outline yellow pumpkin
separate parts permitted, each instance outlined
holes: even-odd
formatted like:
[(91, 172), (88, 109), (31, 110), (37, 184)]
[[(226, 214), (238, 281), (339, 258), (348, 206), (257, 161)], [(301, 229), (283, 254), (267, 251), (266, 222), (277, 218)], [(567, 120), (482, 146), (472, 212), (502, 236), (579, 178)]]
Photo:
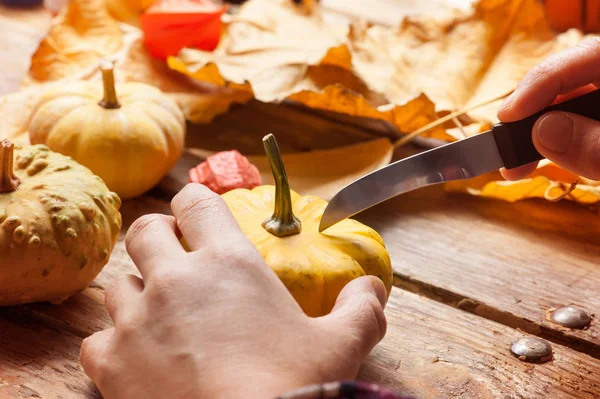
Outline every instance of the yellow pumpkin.
[(0, 306), (44, 301), (59, 303), (85, 288), (97, 275), (107, 262), (116, 242), (122, 224), (119, 210), (121, 202), (117, 194), (110, 192), (100, 178), (70, 158), (51, 151), (44, 145), (16, 147), (5, 139), (0, 146)]
[(265, 147), (275, 178), (276, 186), (260, 186), (251, 190), (237, 189), (222, 195), (245, 235), (255, 246), (288, 289), (307, 315), (315, 317), (330, 313), (339, 293), (348, 282), (360, 276), (371, 275), (379, 277), (386, 287), (389, 295), (392, 285), (392, 269), (390, 257), (381, 236), (374, 230), (355, 220), (347, 219), (319, 233), (319, 222), (328, 202), (315, 196), (301, 196), (290, 189), (283, 163), (274, 137), (270, 134), (264, 138)]
[(158, 89), (147, 84), (131, 82), (115, 86), (112, 65), (102, 64), (103, 88), (95, 82), (69, 82), (59, 86), (52, 86), (41, 98), (34, 108), (29, 124), (30, 139), (32, 144), (46, 144), (51, 150), (70, 156), (102, 178), (108, 187), (123, 199), (129, 199), (140, 195), (154, 187), (175, 164), (183, 152), (185, 135), (185, 118), (177, 104)]

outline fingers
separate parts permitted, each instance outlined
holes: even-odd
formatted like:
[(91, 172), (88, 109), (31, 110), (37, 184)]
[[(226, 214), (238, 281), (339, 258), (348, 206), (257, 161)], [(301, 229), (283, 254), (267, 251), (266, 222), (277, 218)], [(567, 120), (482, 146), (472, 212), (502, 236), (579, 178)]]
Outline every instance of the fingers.
[(569, 93), (584, 86), (600, 81), (600, 69), (596, 66), (600, 65), (600, 38), (589, 38), (578, 45), (555, 55), (549, 58), (544, 62), (531, 70), (522, 80), (516, 89), (502, 106), (498, 113), (498, 118), (504, 122), (509, 122), (519, 120), (531, 115), (552, 104), (559, 95)]
[(177, 224), (183, 235), (189, 248), (194, 251), (212, 243), (231, 242), (243, 236), (235, 219), (222, 198), (203, 185), (191, 183), (185, 186), (173, 199), (171, 205)]
[(537, 168), (538, 162), (534, 162), (517, 168), (511, 169), (501, 169), (500, 171), (503, 177), (508, 180), (519, 180), (524, 178), (533, 172)]
[(96, 381), (98, 377), (98, 363), (109, 344), (114, 332), (114, 328), (109, 328), (109, 329), (97, 332), (83, 340), (80, 351), (80, 361), (85, 372), (93, 381)]
[(331, 330), (343, 334), (340, 341), (344, 347), (343, 349), (357, 354), (362, 360), (370, 353), (374, 346), (378, 344), (385, 335), (387, 324), (384, 313), (384, 309), (387, 299), (387, 291), (381, 280), (372, 276), (363, 276), (348, 283), (341, 292), (331, 313), (323, 318), (322, 322), (329, 324)]
[(595, 180), (600, 179), (600, 122), (595, 121), (575, 114), (559, 112), (551, 112), (539, 118), (533, 128), (533, 141), (540, 154), (576, 174)]
[(172, 259), (174, 254), (185, 252), (176, 235), (176, 224), (175, 219), (171, 216), (156, 214), (151, 214), (143, 216), (135, 221), (127, 232), (126, 239), (126, 249), (133, 261), (140, 271), (143, 277), (148, 277), (156, 266), (170, 267), (168, 259)]
[(136, 276), (128, 274), (121, 278), (107, 291), (105, 299), (107, 309), (109, 314), (117, 326), (127, 304), (136, 303), (136, 300), (141, 292), (143, 291), (144, 285), (142, 280)]

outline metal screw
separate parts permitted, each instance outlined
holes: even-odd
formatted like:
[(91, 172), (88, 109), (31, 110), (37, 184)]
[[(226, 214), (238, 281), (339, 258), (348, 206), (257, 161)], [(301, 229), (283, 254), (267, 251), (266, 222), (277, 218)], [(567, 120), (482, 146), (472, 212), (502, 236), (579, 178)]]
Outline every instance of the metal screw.
[(547, 342), (538, 338), (529, 338), (521, 338), (513, 342), (510, 347), (510, 350), (513, 355), (523, 361), (535, 363), (542, 363), (551, 360), (553, 353), (551, 345)]
[(552, 311), (549, 319), (553, 322), (568, 328), (578, 329), (582, 329), (589, 325), (591, 321), (591, 316), (585, 311), (581, 309), (571, 306), (567, 306)]

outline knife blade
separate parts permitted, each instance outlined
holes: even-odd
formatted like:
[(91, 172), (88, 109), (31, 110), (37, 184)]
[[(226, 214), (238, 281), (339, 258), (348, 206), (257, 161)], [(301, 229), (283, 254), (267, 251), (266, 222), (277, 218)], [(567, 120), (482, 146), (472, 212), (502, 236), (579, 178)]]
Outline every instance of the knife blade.
[(489, 131), (426, 151), (393, 163), (364, 176), (347, 185), (332, 198), (325, 210), (321, 219), (319, 228), (320, 232), (345, 219), (353, 216), (369, 208), (401, 194), (428, 186), (445, 182), (468, 179), (488, 173), (503, 167), (510, 169), (543, 159), (542, 155), (535, 148), (532, 138), (532, 129), (538, 118), (549, 111), (561, 111), (574, 113), (600, 121), (600, 89), (579, 97), (548, 107), (537, 113), (520, 121), (496, 124)]

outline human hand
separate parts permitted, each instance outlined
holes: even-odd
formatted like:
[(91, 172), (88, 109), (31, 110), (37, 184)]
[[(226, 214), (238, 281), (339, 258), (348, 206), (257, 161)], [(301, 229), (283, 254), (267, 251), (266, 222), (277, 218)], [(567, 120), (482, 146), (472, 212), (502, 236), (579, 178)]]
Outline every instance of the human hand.
[[(517, 88), (505, 102), (498, 113), (498, 118), (503, 122), (516, 121), (527, 117), (554, 103), (558, 103), (594, 90), (600, 86), (600, 39), (593, 38), (583, 41), (578, 45), (551, 57), (530, 71), (519, 84)], [(600, 122), (571, 113), (551, 112), (544, 115), (537, 120), (532, 131), (534, 145), (543, 156), (574, 173), (593, 180), (600, 180)], [(517, 180), (525, 177), (535, 170), (537, 164), (531, 164), (518, 168), (502, 171), (503, 176), (510, 180)]]
[[(383, 311), (387, 297), (383, 283), (375, 277), (362, 277), (351, 282), (342, 291), (332, 312), (323, 318), (308, 318), (282, 283), (243, 234), (221, 197), (200, 184), (188, 184), (173, 200), (171, 205), (174, 216), (148, 215), (137, 220), (129, 229), (126, 239), (127, 249), (144, 280), (128, 274), (107, 292), (106, 307), (116, 326), (84, 339), (81, 350), (81, 361), (85, 371), (96, 384), (105, 398), (263, 398), (274, 397), (301, 386), (356, 377), (360, 364), (385, 334), (386, 323)], [(186, 252), (176, 236), (179, 229), (193, 252)]]

